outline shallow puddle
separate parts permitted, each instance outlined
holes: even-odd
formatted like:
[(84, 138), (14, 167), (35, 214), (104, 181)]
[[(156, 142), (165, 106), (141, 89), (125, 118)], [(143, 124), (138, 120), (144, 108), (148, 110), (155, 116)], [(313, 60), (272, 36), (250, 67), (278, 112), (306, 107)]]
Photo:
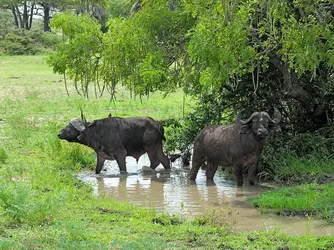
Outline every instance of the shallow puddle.
[(171, 214), (178, 214), (184, 217), (193, 217), (204, 214), (207, 209), (216, 208), (220, 210), (226, 217), (227, 224), (232, 225), (234, 231), (244, 232), (256, 230), (272, 230), (277, 228), (290, 235), (302, 235), (306, 234), (317, 235), (334, 235), (334, 226), (327, 225), (325, 221), (302, 217), (278, 216), (274, 214), (262, 214), (258, 209), (254, 208), (248, 200), (249, 197), (255, 196), (262, 192), (266, 188), (259, 186), (250, 186), (236, 187), (235, 181), (226, 177), (222, 171), (218, 171), (214, 178), (214, 183), (207, 183), (205, 177), (204, 171), (200, 170), (195, 182), (188, 179), (189, 169), (184, 169), (180, 167), (178, 162), (174, 163), (171, 171), (165, 171), (161, 165), (157, 169), (157, 173), (146, 173), (142, 171), (142, 166), (149, 166), (149, 161), (147, 156), (143, 155), (137, 164), (134, 158), (130, 157), (126, 158), (128, 175), (120, 175), (116, 161), (110, 161), (106, 162), (105, 171), (98, 175), (92, 173), (83, 172), (79, 174), (79, 178), (85, 182), (92, 184), (96, 195), (102, 195), (120, 201), (126, 201), (130, 203), (150, 208), (154, 208), (157, 212), (165, 212)]

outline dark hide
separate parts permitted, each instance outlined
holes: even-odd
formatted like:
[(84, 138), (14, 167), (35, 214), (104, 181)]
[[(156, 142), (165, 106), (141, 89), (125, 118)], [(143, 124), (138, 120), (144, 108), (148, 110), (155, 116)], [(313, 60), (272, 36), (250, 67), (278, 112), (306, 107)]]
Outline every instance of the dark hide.
[(59, 139), (64, 139), (70, 142), (75, 142), (80, 143), (94, 149), (97, 155), (96, 174), (100, 173), (106, 159), (111, 160), (116, 160), (121, 172), (126, 172), (126, 167), (125, 160), (126, 156), (133, 156), (138, 161), (139, 157), (145, 153), (148, 154), (151, 164), (150, 168), (155, 169), (161, 163), (165, 169), (170, 169), (170, 165), (168, 157), (163, 153), (162, 146), (162, 140), (165, 140), (163, 127), (156, 121), (149, 117), (145, 118), (138, 117), (126, 118), (112, 117), (110, 114), (107, 118), (87, 122), (84, 118), (80, 119), (76, 118), (71, 120), (67, 127), (64, 128), (58, 135)]
[(233, 167), (237, 180), (237, 185), (242, 187), (243, 181), (243, 171), (248, 168), (249, 183), (253, 186), (257, 172), (257, 164), (266, 138), (270, 131), (280, 132), (280, 128), (278, 124), (281, 120), (281, 116), (278, 110), (275, 110), (275, 118), (271, 119), (269, 115), (265, 112), (254, 112), (245, 122), (238, 117), (236, 123), (231, 125), (211, 125), (204, 128), (197, 136), (194, 143), (192, 166), (190, 174), (190, 179), (195, 180), (200, 167), (206, 162), (207, 166), (206, 174), (207, 180), (212, 180), (216, 171), (218, 166), (229, 167)]

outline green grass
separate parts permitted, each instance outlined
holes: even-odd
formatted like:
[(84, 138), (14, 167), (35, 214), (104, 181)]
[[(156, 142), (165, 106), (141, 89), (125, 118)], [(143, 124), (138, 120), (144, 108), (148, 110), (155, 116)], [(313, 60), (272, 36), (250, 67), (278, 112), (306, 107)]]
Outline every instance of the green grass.
[[(94, 197), (90, 187), (77, 179), (77, 174), (83, 166), (93, 166), (95, 162), (95, 154), (86, 147), (61, 141), (56, 136), (60, 129), (67, 125), (69, 119), (80, 115), (80, 107), (84, 110), (88, 120), (106, 117), (110, 112), (116, 116), (149, 116), (159, 119), (182, 116), (183, 108), (183, 95), (180, 90), (164, 99), (161, 94), (156, 93), (147, 100), (130, 99), (127, 91), (121, 87), (118, 89), (117, 102), (111, 104), (107, 95), (97, 99), (92, 98), (88, 100), (77, 95), (69, 82), (70, 96), (67, 96), (61, 77), (53, 74), (46, 65), (44, 56), (16, 56), (14, 57), (0, 57), (0, 204), (0, 249), (191, 249), (329, 249), (334, 247), (334, 237), (313, 237), (309, 235), (300, 237), (289, 236), (277, 231), (269, 232), (234, 233), (229, 228), (226, 215), (222, 212), (213, 211), (209, 214), (191, 221), (175, 216), (159, 215), (152, 211), (108, 199)], [(187, 104), (194, 102), (187, 97)], [(185, 111), (191, 108), (187, 105)]]
[(278, 153), (275, 157), (275, 162), (272, 162), (273, 168), (267, 167), (260, 175), (264, 180), (268, 175), (274, 182), (286, 185), (298, 184), (317, 183), (322, 183), (326, 181), (326, 176), (330, 175), (334, 173), (334, 162), (332, 158), (329, 158), (316, 152), (305, 156), (298, 157), (286, 154)]
[(334, 183), (329, 183), (323, 185), (313, 184), (299, 185), (301, 186), (282, 188), (277, 190), (264, 192), (261, 196), (252, 200), (253, 204), (258, 207), (263, 209), (272, 209), (278, 213), (285, 215), (316, 215), (328, 220), (334, 223)]

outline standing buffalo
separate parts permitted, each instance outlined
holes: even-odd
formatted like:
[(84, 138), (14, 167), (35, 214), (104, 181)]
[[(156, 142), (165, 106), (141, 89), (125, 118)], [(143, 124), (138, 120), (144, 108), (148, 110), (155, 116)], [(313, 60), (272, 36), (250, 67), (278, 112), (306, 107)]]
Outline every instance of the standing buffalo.
[(193, 152), (192, 167), (190, 173), (190, 179), (195, 180), (199, 169), (204, 162), (208, 163), (206, 173), (207, 180), (212, 180), (217, 169), (218, 165), (225, 167), (233, 167), (237, 180), (237, 185), (242, 187), (243, 181), (243, 172), (244, 168), (248, 167), (249, 183), (253, 186), (257, 172), (257, 164), (266, 138), (270, 131), (279, 132), (280, 130), (279, 123), (281, 119), (281, 114), (276, 108), (274, 114), (274, 119), (271, 119), (267, 112), (255, 112), (246, 120), (241, 120), (239, 113), (235, 124), (229, 125), (210, 125), (201, 130), (195, 139)]
[(87, 122), (83, 115), (81, 119), (77, 118), (71, 119), (69, 124), (58, 134), (58, 138), (67, 140), (69, 142), (76, 142), (87, 146), (93, 149), (97, 153), (96, 175), (101, 172), (105, 160), (116, 160), (121, 172), (127, 172), (125, 160), (126, 156), (132, 156), (138, 161), (139, 157), (145, 153), (147, 153), (151, 163), (151, 168), (155, 169), (161, 162), (165, 169), (170, 169), (170, 165), (168, 157), (163, 153), (162, 146), (162, 140), (165, 140), (163, 127), (156, 121), (148, 117), (144, 118), (140, 117), (125, 118), (113, 117), (110, 115), (106, 118)]

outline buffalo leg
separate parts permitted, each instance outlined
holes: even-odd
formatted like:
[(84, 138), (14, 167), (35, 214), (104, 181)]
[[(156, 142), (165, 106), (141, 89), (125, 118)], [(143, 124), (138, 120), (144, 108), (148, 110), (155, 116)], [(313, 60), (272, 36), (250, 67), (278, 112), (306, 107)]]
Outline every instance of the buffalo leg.
[(105, 158), (101, 157), (97, 154), (97, 162), (96, 167), (95, 171), (96, 169), (95, 173), (98, 174), (100, 173), (103, 167), (105, 160)]
[(253, 164), (249, 167), (248, 174), (249, 183), (250, 185), (254, 185), (257, 173), (257, 164), (255, 164), (257, 163)]
[(199, 169), (205, 161), (204, 157), (198, 156), (199, 155), (195, 154), (195, 150), (194, 152), (192, 162), (192, 166), (190, 172), (190, 180), (195, 180), (197, 176), (197, 174), (199, 170)]
[(235, 174), (237, 181), (237, 186), (242, 186), (243, 184), (243, 167), (240, 165), (236, 166), (235, 165), (234, 172), (235, 170)]
[(161, 144), (161, 148), (160, 146), (157, 153), (157, 156), (160, 162), (164, 167), (166, 169), (170, 169), (170, 162), (167, 156), (163, 153), (162, 146)]
[(219, 166), (212, 163), (208, 162), (207, 166), (206, 175), (207, 180), (213, 180), (213, 178), (217, 170), (218, 167)]
[(152, 152), (152, 151), (148, 152), (147, 151), (149, 159), (151, 163), (150, 168), (152, 169), (156, 169), (156, 168), (159, 164), (160, 162), (158, 158), (157, 152), (155, 151)]
[(125, 161), (126, 157), (125, 155), (115, 155), (115, 157), (119, 167), (121, 173), (127, 173), (126, 165)]

